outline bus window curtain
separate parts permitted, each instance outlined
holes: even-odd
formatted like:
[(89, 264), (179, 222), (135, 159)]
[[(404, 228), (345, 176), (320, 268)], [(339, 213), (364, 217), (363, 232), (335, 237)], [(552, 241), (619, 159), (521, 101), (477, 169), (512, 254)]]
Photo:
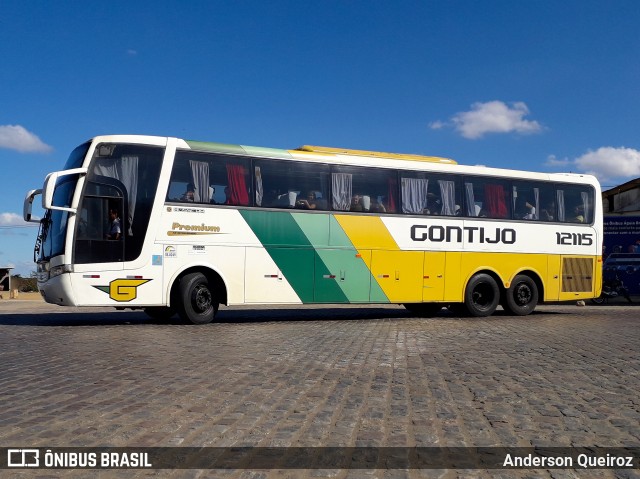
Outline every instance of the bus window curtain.
[(563, 222), (564, 222), (566, 217), (565, 213), (564, 190), (557, 190), (557, 195), (556, 193), (557, 201), (557, 205), (558, 221)]
[(396, 212), (396, 207), (397, 185), (397, 176), (392, 178), (388, 178), (388, 183), (387, 202), (386, 211), (390, 213)]
[(587, 192), (581, 192), (581, 198), (583, 207), (584, 215), (584, 222), (586, 223), (590, 223), (591, 221), (588, 198), (589, 196)]
[(227, 204), (245, 206), (249, 205), (249, 197), (246, 184), (245, 168), (241, 165), (237, 165), (227, 164), (226, 166), (230, 192), (230, 198)]
[(466, 215), (470, 217), (474, 217), (478, 216), (476, 209), (473, 185), (472, 183), (465, 183), (466, 207)]
[(439, 180), (440, 194), (441, 192), (442, 208), (440, 214), (448, 216), (456, 216), (455, 193), (455, 185), (454, 181)]
[(209, 188), (209, 163), (201, 161), (189, 160), (189, 163), (192, 174), (193, 184), (195, 188), (194, 193), (194, 203), (210, 203)]
[(486, 184), (485, 187), (485, 204), (488, 215), (493, 218), (506, 218), (508, 212), (506, 204), (505, 193), (504, 189), (502, 185)]
[(262, 206), (262, 203), (264, 195), (263, 185), (260, 166), (255, 166), (255, 177), (256, 199), (256, 206)]
[(533, 220), (537, 220), (539, 219), (540, 205), (540, 191), (537, 187), (533, 189), (534, 194), (535, 208), (535, 210), (533, 216), (534, 216)]
[(332, 173), (332, 201), (333, 209), (340, 211), (349, 211), (351, 206), (352, 188), (352, 174), (346, 173)]
[(412, 178), (401, 178), (402, 208), (402, 212), (406, 214), (422, 214), (427, 205), (428, 183), (428, 179)]
[[(132, 228), (137, 197), (138, 179), (138, 168), (139, 158), (136, 156), (123, 156), (120, 160), (108, 159), (98, 159), (96, 163), (95, 170), (96, 174), (113, 178), (122, 182), (126, 190), (128, 207), (127, 216), (128, 222), (127, 235), (132, 237), (133, 233)], [(119, 213), (124, 215), (124, 212)]]

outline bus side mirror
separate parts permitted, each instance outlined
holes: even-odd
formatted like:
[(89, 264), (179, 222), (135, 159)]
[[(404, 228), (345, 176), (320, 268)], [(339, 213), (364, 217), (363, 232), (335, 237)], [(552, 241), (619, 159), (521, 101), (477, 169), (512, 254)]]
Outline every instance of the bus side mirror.
[(42, 205), (43, 209), (66, 211), (70, 212), (74, 214), (77, 212), (77, 208), (57, 206), (53, 205), (53, 198), (55, 191), (57, 180), (62, 177), (70, 175), (81, 174), (86, 174), (88, 170), (85, 168), (76, 168), (57, 172), (49, 173), (46, 178), (42, 190)]
[(42, 189), (37, 189), (35, 190), (30, 190), (27, 194), (24, 201), (23, 208), (23, 219), (28, 222), (39, 223), (41, 219), (36, 216), (32, 216), (32, 207), (35, 196), (42, 194)]

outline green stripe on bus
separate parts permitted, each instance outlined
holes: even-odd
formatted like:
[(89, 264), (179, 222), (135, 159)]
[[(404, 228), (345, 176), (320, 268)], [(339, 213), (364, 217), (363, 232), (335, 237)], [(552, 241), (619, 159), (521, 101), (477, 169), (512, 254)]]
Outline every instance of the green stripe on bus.
[(237, 154), (244, 155), (245, 151), (240, 145), (220, 143), (210, 142), (206, 142), (186, 140), (186, 142), (191, 149), (199, 151), (214, 152), (224, 154)]
[(377, 302), (388, 302), (388, 299), (372, 276), (368, 267), (360, 257), (344, 231), (331, 214), (311, 214), (285, 211), (279, 212), (240, 210), (242, 216), (254, 232), (303, 303), (314, 302), (324, 303)]
[[(334, 282), (322, 281), (318, 279), (331, 275), (324, 263), (318, 255), (313, 244), (290, 212), (275, 212), (240, 210), (243, 217), (256, 235), (303, 303), (324, 302), (334, 302), (341, 303), (348, 302), (348, 298)], [(313, 237), (312, 231), (319, 235), (327, 215), (314, 215), (318, 218), (313, 222), (306, 224), (306, 228)]]
[(269, 148), (265, 147), (260, 147), (241, 145), (247, 154), (254, 157), (263, 158), (293, 159), (292, 155), (286, 150), (282, 149)]
[(324, 215), (316, 214), (292, 213), (296, 221), (315, 248), (318, 255), (324, 264), (330, 276), (335, 276), (335, 278), (320, 276), (316, 271), (316, 301), (332, 302), (330, 298), (325, 298), (325, 287), (318, 288), (319, 284), (328, 284), (333, 280), (345, 296), (348, 302), (388, 302), (387, 298), (376, 281), (372, 279), (369, 268), (358, 255), (357, 251), (340, 225), (332, 215), (328, 214)]

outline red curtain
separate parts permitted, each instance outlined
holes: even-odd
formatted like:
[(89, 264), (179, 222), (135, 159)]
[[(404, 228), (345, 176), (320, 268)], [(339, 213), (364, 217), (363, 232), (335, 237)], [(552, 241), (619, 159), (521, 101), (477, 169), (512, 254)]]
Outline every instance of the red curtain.
[(494, 218), (506, 218), (508, 214), (508, 211), (506, 203), (504, 187), (502, 185), (488, 184), (485, 187), (485, 197), (486, 209), (489, 217)]
[(245, 206), (249, 205), (249, 196), (246, 184), (246, 173), (245, 168), (241, 165), (226, 164), (230, 192), (225, 204)]

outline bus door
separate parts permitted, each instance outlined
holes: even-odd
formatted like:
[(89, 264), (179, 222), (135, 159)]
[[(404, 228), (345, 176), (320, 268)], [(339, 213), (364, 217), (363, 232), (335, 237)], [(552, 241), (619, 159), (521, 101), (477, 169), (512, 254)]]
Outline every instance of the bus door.
[(127, 217), (123, 212), (127, 211), (127, 205), (126, 190), (121, 182), (113, 178), (101, 176), (94, 176), (92, 180), (88, 180), (76, 223), (76, 234), (74, 254), (74, 264), (88, 264), (101, 263), (101, 269), (122, 270), (124, 266), (126, 241)]

